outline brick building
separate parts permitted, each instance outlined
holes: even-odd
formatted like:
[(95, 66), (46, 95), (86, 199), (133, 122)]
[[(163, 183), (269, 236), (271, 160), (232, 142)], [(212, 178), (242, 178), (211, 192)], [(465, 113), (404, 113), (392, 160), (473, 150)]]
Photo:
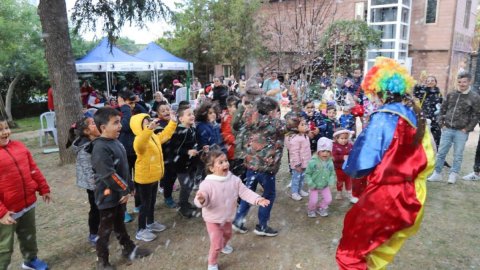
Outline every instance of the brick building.
[[(271, 0), (265, 2), (259, 12), (265, 30), (270, 36), (266, 41), (267, 48), (272, 52), (270, 58), (264, 63), (253, 63), (246, 66), (245, 71), (247, 77), (264, 68), (273, 69), (288, 73), (296, 67), (293, 58), (294, 52), (299, 52), (306, 61), (311, 57), (311, 49), (319, 39), (324, 29), (334, 20), (345, 19), (358, 19), (367, 21), (372, 27), (382, 31), (382, 46), (368, 52), (365, 61), (365, 69), (370, 66), (375, 56), (381, 55), (395, 58), (410, 68), (414, 77), (418, 78), (422, 71), (437, 76), (438, 85), (442, 91), (453, 87), (455, 77), (461, 70), (469, 70), (477, 11), (478, 0), (341, 0)], [(229, 75), (229, 65), (216, 65), (215, 70), (215, 75)]]

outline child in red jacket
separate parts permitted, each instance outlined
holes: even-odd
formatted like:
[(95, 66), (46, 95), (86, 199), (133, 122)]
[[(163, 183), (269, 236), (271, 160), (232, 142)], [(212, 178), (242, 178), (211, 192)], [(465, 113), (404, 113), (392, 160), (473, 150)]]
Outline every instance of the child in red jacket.
[(345, 173), (342, 168), (344, 161), (347, 159), (352, 148), (352, 144), (350, 141), (350, 137), (352, 134), (352, 132), (346, 129), (340, 129), (333, 134), (334, 139), (332, 153), (336, 175), (337, 175), (337, 193), (335, 199), (339, 200), (343, 199), (342, 192), (344, 184), (345, 186), (346, 194), (351, 203), (355, 203), (359, 200), (352, 195), (352, 179), (347, 175)]
[[(230, 169), (233, 173), (236, 165), (241, 165), (241, 163), (234, 160), (235, 144), (235, 137), (232, 131), (231, 123), (234, 115), (236, 111), (239, 100), (236, 96), (229, 96), (226, 101), (227, 103), (227, 109), (223, 113), (221, 124), (221, 133), (225, 146), (227, 150), (227, 158), (230, 164)], [(241, 179), (242, 179), (242, 176), (238, 175)]]
[(37, 258), (38, 249), (36, 239), (35, 217), (36, 195), (38, 191), (46, 204), (51, 201), (50, 189), (44, 177), (34, 161), (30, 152), (23, 143), (10, 140), (11, 131), (6, 120), (0, 116), (0, 167), (3, 171), (0, 175), (0, 269), (7, 269), (10, 263), (14, 244), (14, 236), (15, 232), (19, 241), (21, 251), (24, 261), (22, 269), (39, 269), (43, 270), (48, 269), (48, 265), (43, 261)]

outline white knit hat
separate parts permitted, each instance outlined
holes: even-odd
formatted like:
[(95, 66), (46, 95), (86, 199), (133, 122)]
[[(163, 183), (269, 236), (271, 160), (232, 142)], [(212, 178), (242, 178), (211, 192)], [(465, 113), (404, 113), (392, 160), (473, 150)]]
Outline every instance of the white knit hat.
[(325, 137), (322, 137), (318, 140), (317, 145), (317, 152), (322, 151), (330, 151), (331, 153), (333, 144), (332, 140)]

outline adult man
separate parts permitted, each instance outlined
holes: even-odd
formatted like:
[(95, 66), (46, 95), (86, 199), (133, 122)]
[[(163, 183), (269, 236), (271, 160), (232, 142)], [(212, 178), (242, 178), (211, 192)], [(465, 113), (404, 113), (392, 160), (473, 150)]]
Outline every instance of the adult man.
[(270, 78), (266, 79), (263, 83), (262, 87), (266, 95), (272, 98), (278, 102), (281, 100), (281, 86), (279, 81), (277, 78), (277, 74), (276, 72), (272, 72)]
[(442, 177), (441, 173), (444, 165), (445, 157), (453, 143), (454, 149), (454, 161), (448, 179), (448, 184), (455, 184), (457, 176), (461, 168), (465, 144), (468, 138), (468, 133), (472, 131), (479, 121), (480, 111), (480, 96), (470, 89), (471, 75), (467, 73), (458, 74), (457, 83), (458, 89), (448, 94), (444, 103), (442, 103), (439, 120), (442, 131), (435, 169), (434, 173), (428, 178), (428, 181), (441, 181)]

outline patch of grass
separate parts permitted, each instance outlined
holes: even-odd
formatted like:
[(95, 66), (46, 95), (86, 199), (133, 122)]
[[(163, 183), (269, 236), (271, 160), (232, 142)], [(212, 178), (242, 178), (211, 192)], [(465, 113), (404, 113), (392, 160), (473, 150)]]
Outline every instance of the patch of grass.
[(39, 130), (40, 128), (40, 122), (39, 117), (26, 117), (28, 118), (17, 119), (13, 121), (17, 124), (17, 127), (12, 129), (13, 134), (14, 133), (19, 133), (28, 131), (32, 131)]

